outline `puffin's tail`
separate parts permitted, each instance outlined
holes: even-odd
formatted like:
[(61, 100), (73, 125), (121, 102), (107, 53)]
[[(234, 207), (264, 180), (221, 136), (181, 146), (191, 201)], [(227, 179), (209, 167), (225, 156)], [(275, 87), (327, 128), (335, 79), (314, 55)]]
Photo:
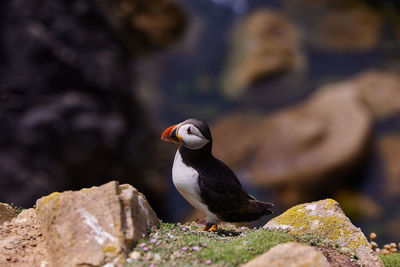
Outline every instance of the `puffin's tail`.
[(273, 212), (269, 209), (274, 206), (272, 203), (259, 201), (253, 198), (250, 198), (248, 204), (244, 207), (242, 207), (239, 211), (228, 214), (226, 214), (224, 220), (230, 222), (248, 222), (256, 220), (265, 215), (272, 214)]
[(249, 202), (249, 207), (248, 212), (252, 214), (257, 214), (258, 218), (265, 215), (274, 213), (270, 210), (274, 205), (272, 203), (259, 201), (255, 199), (250, 199)]

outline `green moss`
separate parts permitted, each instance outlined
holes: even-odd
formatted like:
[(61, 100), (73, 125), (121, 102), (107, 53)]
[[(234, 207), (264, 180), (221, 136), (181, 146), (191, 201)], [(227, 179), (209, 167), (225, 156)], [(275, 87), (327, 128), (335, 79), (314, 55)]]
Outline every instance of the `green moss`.
[[(348, 227), (348, 221), (344, 218), (333, 216), (325, 216), (311, 215), (307, 208), (308, 205), (317, 205), (315, 204), (301, 204), (291, 208), (281, 215), (275, 218), (274, 221), (279, 224), (289, 226), (290, 233), (297, 235), (313, 234), (320, 235), (325, 238), (333, 241), (341, 245), (352, 249), (356, 249), (361, 245), (368, 245), (368, 240), (360, 233), (356, 233), (357, 229)], [(332, 199), (326, 199), (325, 210), (333, 210), (338, 203)]]
[(400, 265), (400, 253), (392, 253), (394, 254), (386, 255), (379, 255), (383, 262), (385, 267), (399, 267)]
[(202, 226), (194, 223), (187, 225), (165, 223), (161, 223), (159, 227), (152, 230), (148, 238), (143, 239), (139, 241), (138, 245), (134, 250), (140, 257), (125, 266), (149, 266), (153, 261), (156, 265), (169, 266), (190, 266), (197, 260), (199, 265), (204, 265), (207, 261), (220, 266), (235, 266), (244, 263), (261, 254), (278, 244), (296, 240), (294, 236), (283, 232), (259, 229), (237, 228), (230, 226), (224, 226), (216, 232), (204, 232), (199, 230)]
[(11, 207), (12, 207), (16, 216), (17, 216), (25, 209), (22, 207), (20, 207), (16, 205), (13, 203), (11, 203)]

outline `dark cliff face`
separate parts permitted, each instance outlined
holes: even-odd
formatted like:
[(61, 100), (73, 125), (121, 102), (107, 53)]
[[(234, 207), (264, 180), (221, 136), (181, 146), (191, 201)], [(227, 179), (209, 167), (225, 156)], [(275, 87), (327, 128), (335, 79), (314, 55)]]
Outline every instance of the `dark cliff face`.
[[(101, 184), (112, 179), (130, 183), (148, 196), (153, 204), (162, 198), (165, 183), (161, 173), (163, 160), (159, 160), (159, 138), (134, 95), (134, 76), (129, 65), (137, 53), (131, 50), (132, 43), (141, 44), (141, 36), (124, 38), (126, 26), (120, 28), (105, 10), (106, 5), (100, 1), (90, 0), (73, 1), (69, 0), (40, 0), (36, 1), (20, 0), (7, 0), (0, 2), (0, 201), (13, 203), (24, 206), (31, 206), (38, 197), (56, 190), (76, 189)], [(175, 26), (179, 28), (182, 20), (178, 20)], [(150, 167), (148, 157), (154, 158)], [(171, 35), (170, 40), (176, 39)]]

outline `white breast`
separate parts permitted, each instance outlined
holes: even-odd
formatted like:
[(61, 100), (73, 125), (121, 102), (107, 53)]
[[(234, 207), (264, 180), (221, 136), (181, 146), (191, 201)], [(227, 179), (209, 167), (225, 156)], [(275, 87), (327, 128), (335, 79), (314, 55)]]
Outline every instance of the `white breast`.
[(198, 180), (199, 175), (197, 171), (193, 168), (184, 164), (179, 150), (176, 153), (173, 165), (172, 172), (172, 176), (173, 182), (176, 188), (179, 192), (190, 204), (196, 208), (204, 211), (209, 219), (213, 220), (217, 220), (215, 215), (210, 212), (205, 204), (202, 203), (200, 195), (200, 190)]

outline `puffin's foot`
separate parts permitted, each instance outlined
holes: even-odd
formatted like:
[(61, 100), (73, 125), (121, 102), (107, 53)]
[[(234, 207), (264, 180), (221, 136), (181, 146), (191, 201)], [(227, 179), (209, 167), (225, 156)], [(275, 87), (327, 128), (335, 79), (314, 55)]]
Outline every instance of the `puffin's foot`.
[(217, 229), (217, 224), (207, 223), (206, 224), (204, 227), (205, 228), (200, 229), (203, 231), (216, 231)]
[(201, 229), (201, 231), (208, 231), (212, 226), (212, 224), (206, 223), (206, 226), (205, 224), (204, 228)]
[(217, 224), (213, 224), (207, 231), (217, 231)]

